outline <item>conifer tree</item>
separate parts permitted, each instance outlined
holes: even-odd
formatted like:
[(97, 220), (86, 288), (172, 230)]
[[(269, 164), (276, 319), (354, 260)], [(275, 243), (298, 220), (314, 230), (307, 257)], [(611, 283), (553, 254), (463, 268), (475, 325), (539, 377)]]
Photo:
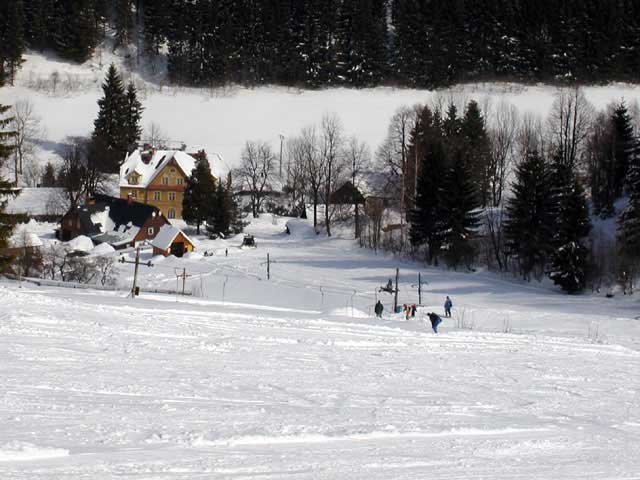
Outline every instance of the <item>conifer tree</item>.
[(55, 168), (51, 162), (47, 162), (41, 180), (41, 187), (56, 187), (56, 175)]
[(472, 175), (472, 180), (476, 187), (479, 194), (479, 199), (482, 206), (488, 205), (490, 197), (490, 182), (488, 169), (490, 158), (490, 145), (485, 126), (485, 121), (480, 111), (480, 109), (476, 101), (471, 101), (468, 105), (463, 119), (461, 123), (460, 134), (462, 138), (462, 146), (466, 159), (466, 164)]
[(52, 41), (56, 51), (65, 58), (80, 62), (84, 61), (92, 54), (99, 39), (99, 25), (96, 12), (96, 0), (55, 0), (52, 18)]
[(216, 202), (216, 183), (211, 173), (209, 161), (205, 155), (201, 155), (197, 158), (195, 167), (188, 178), (183, 198), (183, 219), (189, 224), (196, 225), (198, 235), (200, 232), (200, 227), (210, 216)]
[(552, 225), (553, 217), (553, 204), (551, 199), (548, 168), (545, 161), (536, 150), (527, 154), (516, 170), (516, 180), (512, 188), (512, 198), (508, 200), (506, 209), (507, 219), (504, 226), (507, 251), (516, 258), (522, 275), (525, 280), (530, 280), (532, 271), (536, 268), (544, 268), (548, 255), (552, 248), (553, 229)]
[(614, 187), (614, 194), (616, 198), (621, 196), (626, 183), (628, 169), (634, 156), (638, 154), (637, 149), (637, 142), (634, 136), (632, 120), (623, 100), (615, 109), (612, 115), (611, 121), (612, 125), (613, 144), (615, 161), (615, 167), (613, 183)]
[(25, 48), (24, 25), (24, 13), (22, 0), (14, 0), (8, 1), (0, 1), (0, 87), (7, 79), (12, 85), (16, 73), (23, 61), (22, 56)]
[(426, 245), (426, 259), (429, 264), (438, 264), (438, 255), (443, 240), (442, 235), (442, 219), (443, 215), (441, 191), (439, 187), (440, 180), (446, 170), (446, 157), (443, 143), (441, 138), (434, 138), (424, 145), (424, 150), (418, 176), (417, 191), (414, 208), (409, 214), (410, 226), (410, 241), (415, 246)]
[(467, 166), (462, 158), (458, 158), (455, 162), (445, 178), (442, 195), (442, 211), (441, 232), (439, 236), (443, 239), (441, 248), (443, 256), (449, 267), (456, 269), (459, 265), (463, 264), (470, 268), (475, 254), (475, 249), (472, 242), (476, 234), (480, 222), (478, 210), (479, 205), (476, 187)]
[(142, 123), (142, 114), (144, 109), (137, 97), (137, 91), (133, 82), (129, 82), (126, 92), (126, 111), (125, 124), (127, 144), (127, 148), (131, 149), (133, 145), (137, 144), (141, 136), (142, 132), (141, 121)]
[[(11, 236), (15, 222), (11, 216), (5, 213), (5, 209), (7, 204), (7, 196), (12, 195), (11, 184), (0, 177), (0, 251), (8, 247), (8, 241)], [(0, 170), (6, 160), (11, 154), (14, 148), (12, 143), (12, 139), (17, 133), (7, 130), (13, 119), (5, 116), (11, 107), (0, 104)], [(9, 264), (9, 258), (0, 255), (0, 272), (3, 272)]]
[(628, 185), (629, 199), (627, 207), (622, 211), (618, 219), (618, 227), (617, 238), (620, 252), (627, 266), (637, 266), (640, 261), (640, 158), (635, 156), (629, 166), (627, 183)]
[(91, 156), (102, 160), (98, 168), (104, 172), (116, 172), (121, 161), (125, 158), (129, 145), (128, 119), (130, 115), (127, 97), (125, 93), (122, 80), (113, 63), (108, 71), (105, 81), (102, 86), (104, 96), (98, 101), (99, 109), (98, 116), (94, 123), (94, 131), (92, 137)]
[(588, 266), (588, 250), (583, 242), (589, 233), (591, 227), (588, 207), (582, 186), (576, 177), (572, 166), (563, 164), (560, 160), (555, 160), (553, 167), (553, 186), (552, 197), (554, 205), (555, 228), (555, 234), (553, 238), (553, 249), (549, 277), (567, 293), (576, 293), (584, 289), (585, 285)]
[(133, 26), (133, 16), (132, 12), (133, 2), (132, 0), (115, 0), (115, 29), (117, 45), (127, 46), (130, 42)]

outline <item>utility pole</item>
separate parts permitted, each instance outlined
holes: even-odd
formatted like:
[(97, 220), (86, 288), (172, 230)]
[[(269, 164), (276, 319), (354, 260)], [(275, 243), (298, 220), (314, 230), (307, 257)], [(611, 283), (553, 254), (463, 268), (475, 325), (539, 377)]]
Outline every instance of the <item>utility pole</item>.
[(186, 273), (186, 268), (183, 268), (183, 270), (181, 274), (176, 273), (177, 280), (178, 279), (182, 279), (182, 294), (184, 297), (185, 293), (186, 279), (191, 276)]
[(396, 271), (395, 287), (394, 296), (394, 308), (393, 313), (395, 313), (397, 309), (398, 303), (398, 292), (399, 272), (399, 268), (397, 268)]
[[(133, 283), (131, 291), (131, 296), (133, 300), (137, 295), (138, 295), (139, 291), (137, 287), (137, 279), (138, 271), (140, 263), (140, 247), (136, 247), (136, 256), (134, 261), (126, 260), (123, 256), (120, 260), (120, 263), (127, 263), (135, 265)], [(149, 262), (142, 264), (148, 267), (154, 267), (150, 260)]]
[(279, 165), (279, 175), (281, 180), (282, 180), (282, 176), (283, 156), (283, 141), (285, 137), (281, 134), (279, 134), (280, 142), (280, 146)]
[(421, 305), (422, 305), (422, 290), (421, 288), (422, 284), (426, 284), (429, 282), (422, 282), (421, 277), (421, 273), (418, 273), (418, 284), (416, 285), (412, 285), (412, 288), (416, 288), (417, 286), (418, 292), (419, 301), (418, 304)]
[(271, 254), (267, 253), (267, 260), (266, 262), (262, 262), (261, 265), (265, 265), (266, 263), (267, 271), (267, 279), (270, 280), (270, 264), (273, 263), (277, 263), (274, 261), (272, 262), (270, 259), (270, 255)]

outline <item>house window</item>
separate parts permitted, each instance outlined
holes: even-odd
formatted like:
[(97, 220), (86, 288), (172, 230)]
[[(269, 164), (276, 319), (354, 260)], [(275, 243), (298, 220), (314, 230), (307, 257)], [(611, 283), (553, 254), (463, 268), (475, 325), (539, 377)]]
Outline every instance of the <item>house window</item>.
[(175, 173), (176, 169), (175, 171), (175, 168), (171, 168), (170, 171), (171, 173)]
[(168, 218), (170, 219), (174, 219), (175, 217), (175, 210), (173, 208), (169, 208), (168, 211)]
[(137, 192), (134, 190), (133, 189), (130, 193), (131, 197), (133, 198), (137, 198)]
[(147, 235), (150, 236), (154, 235), (154, 227), (148, 227), (147, 231)]
[(181, 186), (182, 184), (183, 186), (183, 179), (181, 178), (177, 178), (177, 185)]
[(169, 201), (175, 201), (176, 197), (176, 196), (175, 192), (170, 192), (169, 191), (168, 196)]
[(132, 185), (137, 185), (138, 183), (138, 176), (133, 174), (129, 176), (129, 183)]
[(162, 184), (164, 185), (168, 185), (169, 183), (169, 178), (168, 176), (164, 176), (162, 179)]
[(155, 191), (154, 194), (154, 200), (156, 201), (160, 201), (161, 199), (161, 192), (157, 191)]

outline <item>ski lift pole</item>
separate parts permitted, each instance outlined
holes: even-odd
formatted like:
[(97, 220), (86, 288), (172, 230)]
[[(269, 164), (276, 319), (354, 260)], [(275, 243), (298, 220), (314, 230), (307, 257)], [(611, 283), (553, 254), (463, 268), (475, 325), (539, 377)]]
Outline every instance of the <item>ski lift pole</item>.
[(396, 268), (395, 290), (394, 295), (394, 307), (393, 312), (395, 313), (397, 309), (398, 303), (398, 292), (399, 272), (399, 268)]

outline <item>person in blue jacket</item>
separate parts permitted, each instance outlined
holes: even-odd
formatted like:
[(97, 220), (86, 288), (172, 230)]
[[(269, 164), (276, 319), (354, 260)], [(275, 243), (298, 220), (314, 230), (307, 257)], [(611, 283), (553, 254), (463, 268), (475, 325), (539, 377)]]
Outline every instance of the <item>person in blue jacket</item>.
[(438, 333), (437, 331), (438, 325), (442, 322), (442, 318), (434, 312), (429, 312), (428, 315), (429, 319), (430, 319), (433, 331), (437, 334)]
[(444, 304), (445, 316), (446, 317), (451, 317), (451, 314), (452, 302), (449, 296), (447, 296)]

